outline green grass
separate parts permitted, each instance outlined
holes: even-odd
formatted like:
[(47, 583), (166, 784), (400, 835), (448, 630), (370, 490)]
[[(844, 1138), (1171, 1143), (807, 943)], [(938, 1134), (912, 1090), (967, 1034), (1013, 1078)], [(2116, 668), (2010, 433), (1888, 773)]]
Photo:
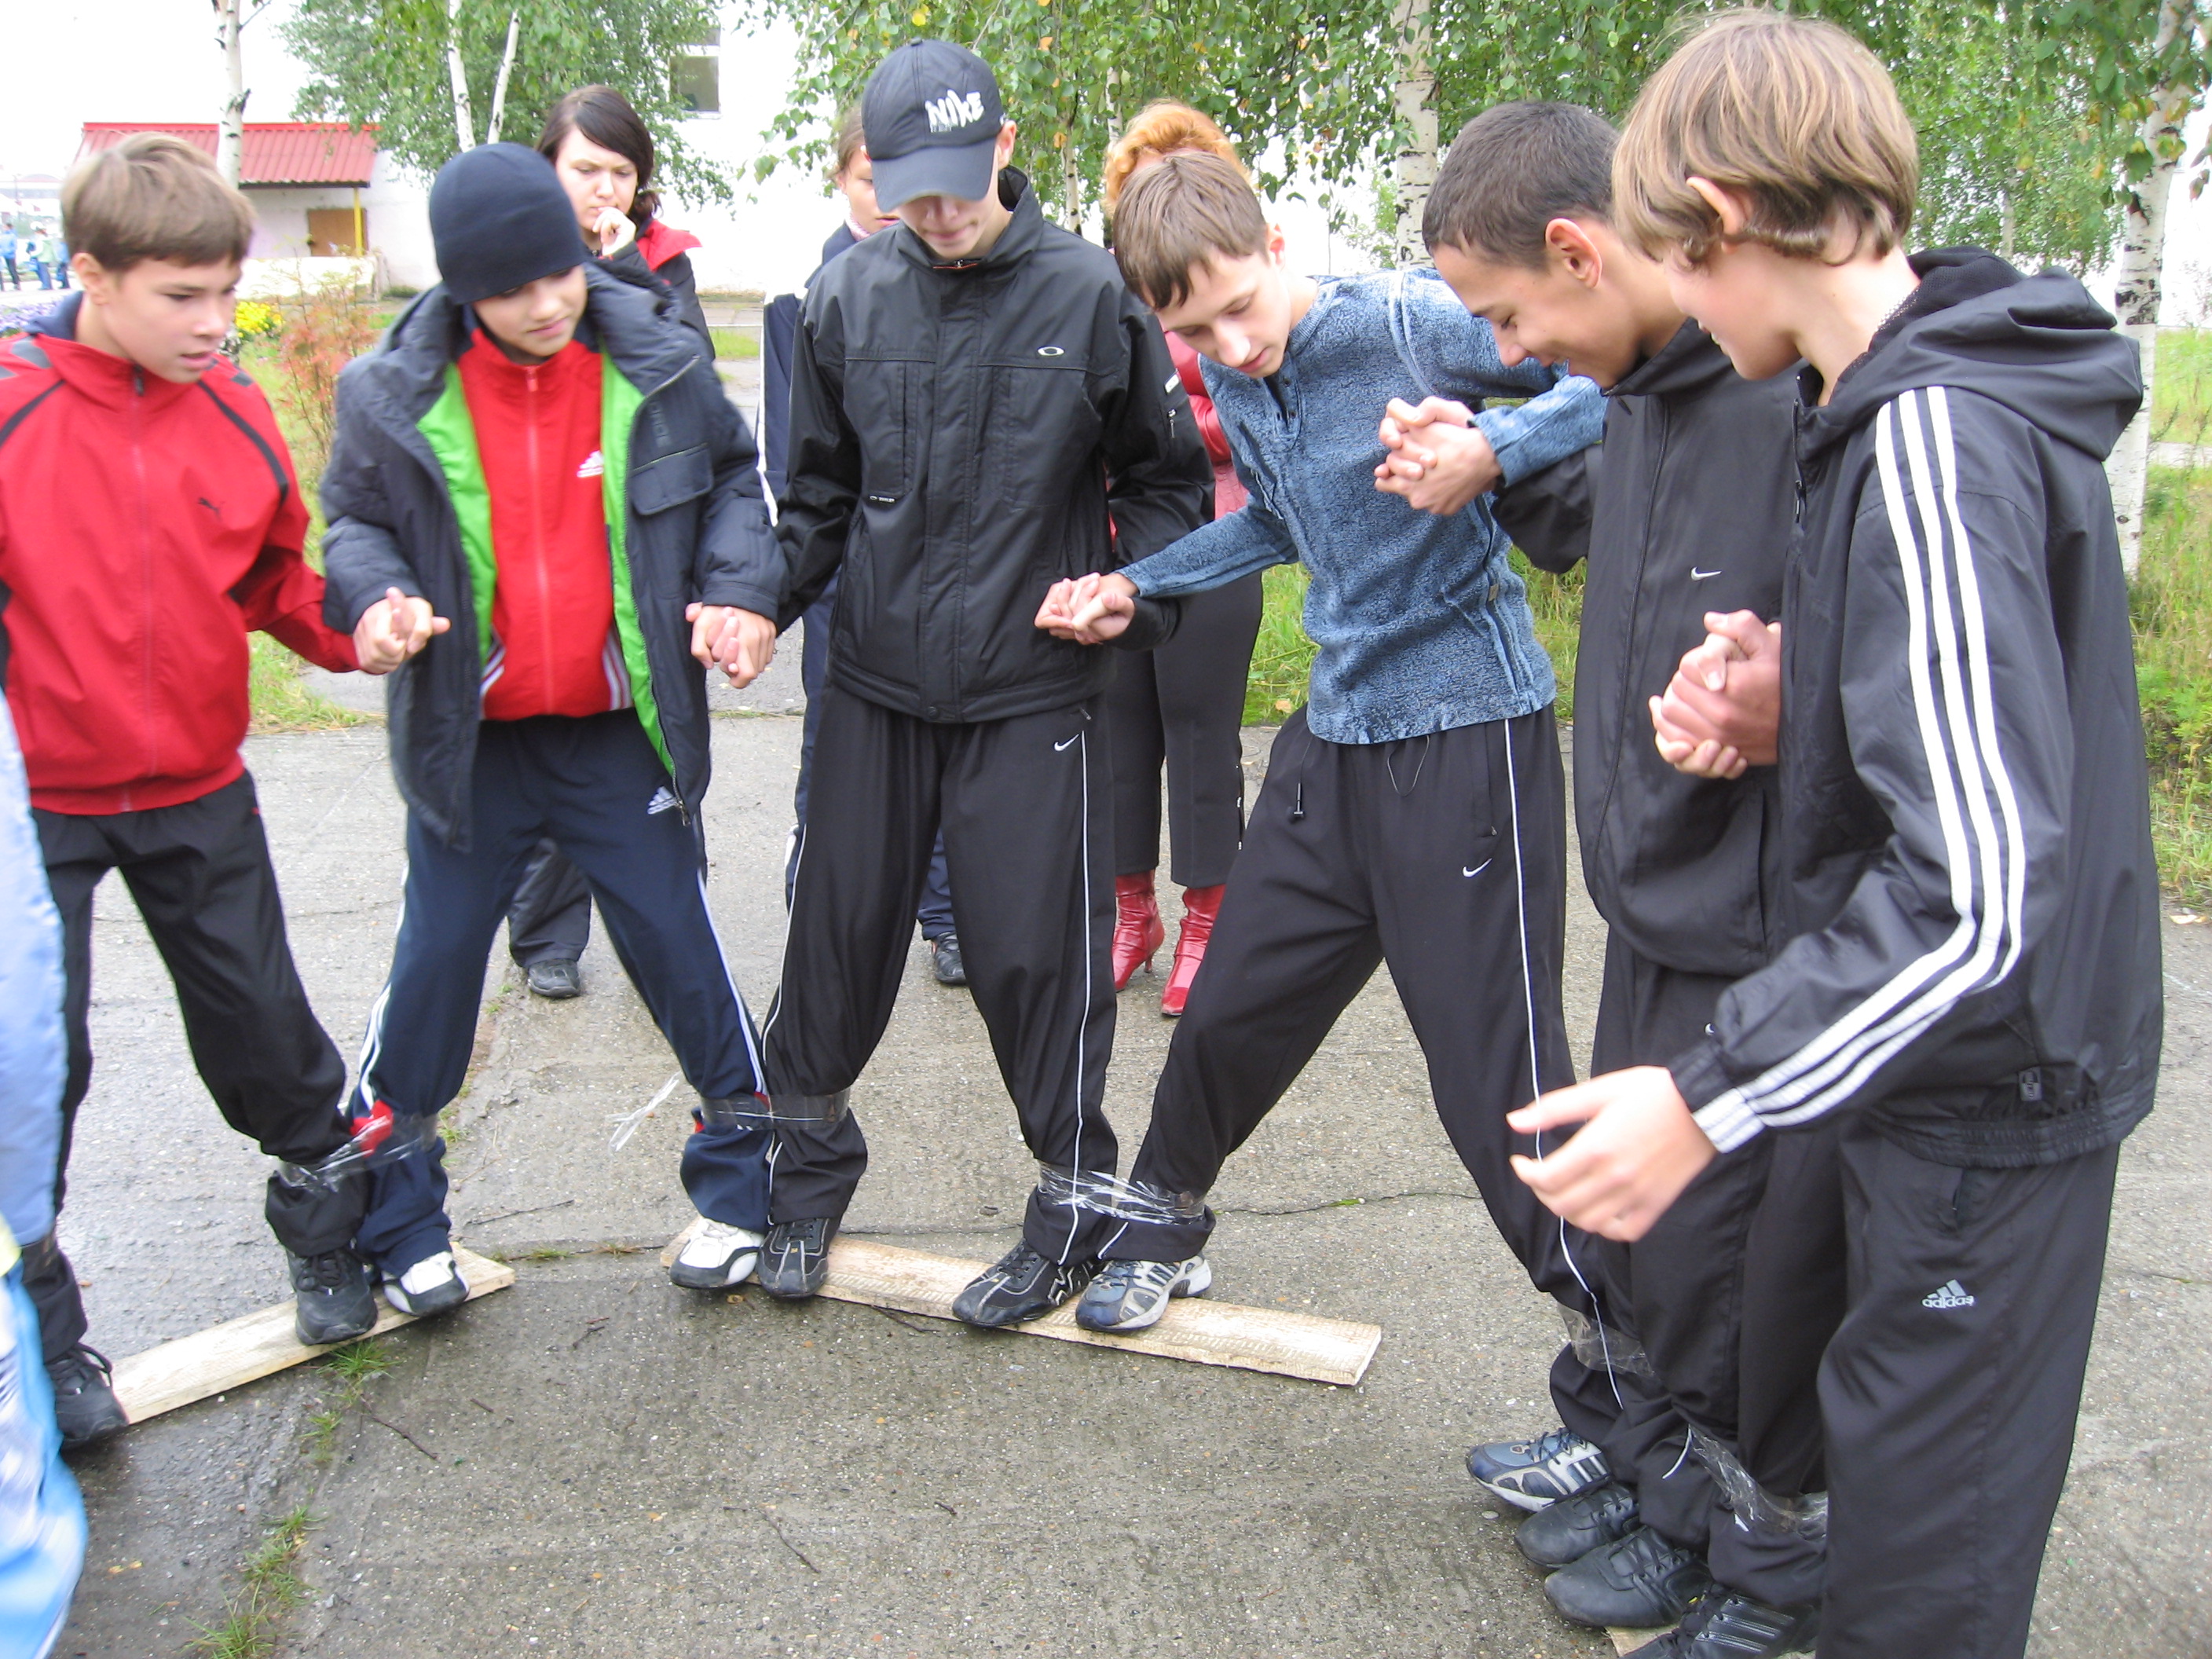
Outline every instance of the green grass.
[(303, 1504), (267, 1529), (262, 1540), (241, 1568), (240, 1586), (222, 1623), (200, 1628), (200, 1635), (190, 1644), (191, 1650), (210, 1659), (264, 1659), (276, 1652), (283, 1620), (307, 1600), (307, 1589), (295, 1571), (295, 1562), (315, 1519)]
[(2152, 436), (2154, 441), (2201, 445), (2212, 441), (2212, 330), (2167, 329), (2160, 331), (2156, 356)]
[(715, 326), (711, 328), (716, 360), (747, 360), (757, 358), (761, 354), (761, 342), (757, 332), (752, 329), (731, 326)]
[(2137, 667), (2152, 779), (2153, 829), (2162, 880), (2181, 897), (2193, 902), (2212, 902), (2212, 469), (2154, 469), (2151, 477), (2140, 567), (2130, 596)]

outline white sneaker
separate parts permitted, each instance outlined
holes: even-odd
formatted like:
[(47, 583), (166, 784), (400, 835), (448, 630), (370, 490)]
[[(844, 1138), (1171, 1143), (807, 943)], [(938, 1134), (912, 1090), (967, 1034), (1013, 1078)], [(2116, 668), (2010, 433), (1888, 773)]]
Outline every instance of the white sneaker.
[(669, 1270), (672, 1281), (680, 1287), (707, 1290), (726, 1288), (753, 1276), (765, 1235), (733, 1225), (703, 1218)]
[(418, 1317), (446, 1311), (468, 1299), (468, 1287), (459, 1273), (453, 1253), (445, 1249), (420, 1261), (395, 1278), (387, 1276), (383, 1286), (386, 1299), (399, 1311)]
[(1211, 1266), (1202, 1255), (1182, 1261), (1109, 1261), (1087, 1288), (1077, 1310), (1077, 1322), (1082, 1328), (1100, 1333), (1129, 1333), (1157, 1325), (1172, 1297), (1203, 1295), (1212, 1287)]

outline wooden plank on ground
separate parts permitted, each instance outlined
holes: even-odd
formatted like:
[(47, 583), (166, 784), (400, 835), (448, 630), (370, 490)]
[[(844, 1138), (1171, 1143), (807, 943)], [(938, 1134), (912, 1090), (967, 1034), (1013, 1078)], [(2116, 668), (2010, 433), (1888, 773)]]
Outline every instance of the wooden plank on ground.
[(1653, 1629), (1630, 1629), (1611, 1626), (1607, 1632), (1613, 1642), (1617, 1655), (1627, 1655), (1657, 1639), (1674, 1626), (1669, 1626)]
[[(1128, 1336), (1102, 1335), (1078, 1327), (1072, 1305), (1013, 1329), (1024, 1334), (1108, 1348), (1276, 1374), (1345, 1386), (1358, 1384), (1380, 1343), (1379, 1326), (1194, 1298), (1176, 1298), (1158, 1326)], [(839, 1238), (832, 1243), (823, 1295), (836, 1299), (949, 1320), (957, 1294), (988, 1265), (854, 1239)], [(663, 1265), (671, 1265), (697, 1224), (692, 1224), (662, 1254)]]
[[(288, 1302), (196, 1333), (118, 1361), (113, 1372), (113, 1388), (130, 1422), (137, 1423), (331, 1352), (331, 1346), (302, 1346), (294, 1334), (294, 1304)], [(456, 1247), (453, 1255), (473, 1299), (514, 1285), (514, 1268)], [(372, 1335), (413, 1322), (413, 1316), (399, 1313), (379, 1297), (380, 1316)]]

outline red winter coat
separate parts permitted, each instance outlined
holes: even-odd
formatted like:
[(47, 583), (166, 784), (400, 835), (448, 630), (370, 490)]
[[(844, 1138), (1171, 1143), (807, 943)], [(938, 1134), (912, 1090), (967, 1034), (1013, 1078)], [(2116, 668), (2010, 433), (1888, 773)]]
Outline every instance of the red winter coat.
[(1223, 518), (1243, 507), (1249, 495), (1233, 468), (1231, 447), (1211, 398), (1206, 391), (1198, 354), (1179, 336), (1169, 331), (1165, 337), (1174, 363), (1190, 402), (1192, 410), (1213, 468), (1215, 481), (1215, 518)]
[(249, 716), (247, 631), (266, 630), (313, 662), (337, 671), (357, 666), (350, 639), (321, 623), (322, 580), (300, 556), (309, 517), (268, 402), (246, 375), (222, 362), (194, 386), (167, 382), (74, 339), (78, 298), (0, 352), (0, 674), (21, 743), (33, 805), (58, 812), (94, 815), (154, 808), (197, 799), (236, 779)]

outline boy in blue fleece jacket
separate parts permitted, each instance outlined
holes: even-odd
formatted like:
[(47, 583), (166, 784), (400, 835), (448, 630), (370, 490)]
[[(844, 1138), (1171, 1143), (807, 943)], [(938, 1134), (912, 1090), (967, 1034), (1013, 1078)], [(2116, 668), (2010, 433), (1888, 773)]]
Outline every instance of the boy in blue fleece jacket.
[[(1504, 1113), (1571, 1074), (1559, 996), (1565, 884), (1563, 774), (1553, 717), (1553, 676), (1486, 498), (1451, 520), (1418, 514), (1374, 489), (1379, 411), (1407, 391), (1465, 402), (1493, 453), (1496, 483), (1530, 474), (1597, 440), (1603, 416), (1596, 386), (1528, 361), (1508, 369), (1486, 322), (1470, 316), (1432, 270), (1313, 280), (1284, 270), (1282, 240), (1237, 168), (1211, 155), (1178, 154), (1133, 179), (1115, 216), (1116, 254), (1131, 288), (1194, 348), (1251, 498), (1245, 507), (1114, 574), (1060, 585), (1047, 599), (1038, 625), (1088, 643), (1115, 636), (1138, 599), (1204, 592), (1273, 564), (1303, 561), (1310, 574), (1304, 625), (1317, 646), (1308, 706), (1283, 726), (1210, 946), (1157, 1089), (1152, 1126), (1128, 1182), (1089, 1195), (1124, 1221), (1077, 1314), (1088, 1329), (1124, 1333), (1155, 1324), (1170, 1297), (1207, 1289), (1212, 1270), (1200, 1252), (1213, 1221), (1203, 1201), (1224, 1159), (1257, 1127), (1379, 963), (1387, 962), (1427, 1060), (1438, 1115), (1504, 1235), (1540, 1287), (1584, 1314), (1596, 1313), (1564, 1231), (1513, 1176), (1510, 1156), (1540, 1148), (1507, 1133)], [(1498, 398), (1530, 399), (1518, 409), (1482, 409)]]

